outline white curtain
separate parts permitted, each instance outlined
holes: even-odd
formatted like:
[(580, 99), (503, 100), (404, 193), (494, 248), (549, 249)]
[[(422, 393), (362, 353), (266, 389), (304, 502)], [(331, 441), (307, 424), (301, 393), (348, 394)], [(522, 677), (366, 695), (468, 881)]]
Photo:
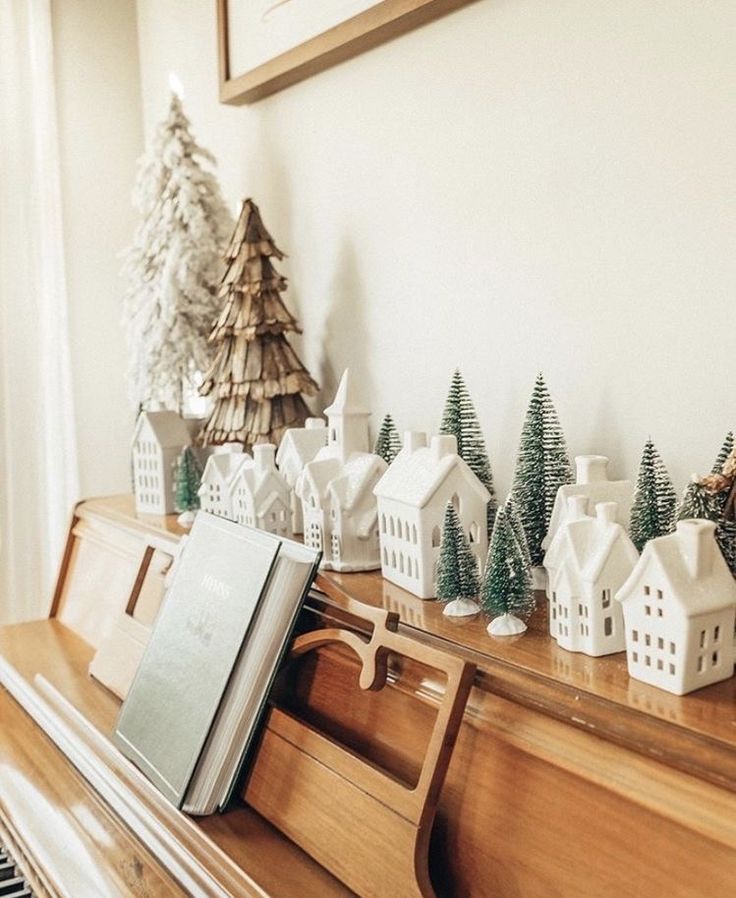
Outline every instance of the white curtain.
[(68, 337), (57, 126), (53, 68), (50, 0), (0, 0), (0, 622), (14, 621), (46, 615), (72, 505), (78, 494), (77, 465)]

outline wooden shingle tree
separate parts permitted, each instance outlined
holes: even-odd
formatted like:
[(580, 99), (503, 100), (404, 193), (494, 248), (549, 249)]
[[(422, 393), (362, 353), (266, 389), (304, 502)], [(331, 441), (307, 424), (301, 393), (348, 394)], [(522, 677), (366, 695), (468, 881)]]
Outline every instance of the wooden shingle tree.
[(214, 406), (201, 434), (204, 445), (216, 445), (230, 442), (243, 443), (248, 450), (259, 441), (278, 444), (287, 429), (301, 426), (310, 413), (301, 394), (314, 395), (319, 388), (288, 342), (287, 332), (300, 333), (296, 320), (285, 307), (280, 295), (286, 288), (286, 279), (273, 267), (272, 258), (280, 259), (284, 257), (263, 224), (258, 208), (250, 198), (243, 203), (238, 221), (225, 255), (226, 272), (219, 287), (219, 296), (225, 303), (208, 339), (216, 345), (214, 361), (204, 377), (199, 393), (214, 396)]

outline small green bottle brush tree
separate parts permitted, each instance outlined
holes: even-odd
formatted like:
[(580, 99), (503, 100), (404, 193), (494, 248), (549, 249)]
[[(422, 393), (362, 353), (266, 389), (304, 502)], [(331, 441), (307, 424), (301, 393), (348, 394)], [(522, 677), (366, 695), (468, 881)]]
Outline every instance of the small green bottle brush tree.
[(478, 613), (479, 607), (476, 600), (480, 589), (480, 582), (477, 559), (471, 549), (458, 515), (452, 503), (448, 502), (445, 511), (437, 570), (436, 589), (437, 599), (445, 603), (444, 614), (448, 616), (464, 616)]
[(374, 448), (374, 454), (379, 456), (390, 465), (395, 459), (402, 447), (400, 436), (391, 415), (386, 414), (381, 424), (376, 440)]
[(651, 439), (645, 443), (640, 463), (630, 524), (630, 536), (637, 549), (641, 552), (647, 542), (651, 539), (671, 533), (675, 528), (676, 518), (677, 496), (666, 468)]
[(175, 510), (180, 512), (179, 523), (183, 526), (190, 526), (194, 518), (194, 512), (201, 507), (198, 493), (203, 472), (202, 467), (192, 447), (185, 445), (177, 461), (175, 475)]
[(488, 634), (495, 636), (519, 635), (526, 630), (526, 621), (535, 609), (535, 604), (529, 553), (524, 541), (522, 525), (512, 501), (499, 508), (496, 518), (496, 523), (491, 540), (480, 594), (481, 608), (494, 618), (488, 626)]

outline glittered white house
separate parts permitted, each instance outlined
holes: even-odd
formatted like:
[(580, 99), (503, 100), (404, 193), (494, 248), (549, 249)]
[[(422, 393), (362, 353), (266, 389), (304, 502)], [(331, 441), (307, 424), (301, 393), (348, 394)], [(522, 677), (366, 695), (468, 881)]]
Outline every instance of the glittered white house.
[(555, 500), (547, 534), (542, 544), (545, 550), (550, 546), (558, 529), (566, 518), (568, 507), (568, 499), (573, 496), (582, 496), (586, 498), (585, 511), (589, 514), (593, 514), (595, 505), (602, 502), (615, 502), (617, 506), (616, 519), (628, 532), (635, 485), (629, 480), (609, 480), (607, 470), (609, 462), (608, 457), (597, 455), (583, 455), (575, 457), (576, 469), (576, 482), (559, 487)]
[(229, 488), (232, 517), (236, 522), (270, 532), (285, 538), (291, 538), (293, 534), (291, 523), (291, 490), (287, 482), (277, 469), (275, 459), (276, 445), (263, 443), (252, 446), (252, 456), (242, 453), (242, 459), (236, 467), (229, 480)]
[(201, 510), (232, 520), (234, 519), (230, 489), (230, 481), (238, 465), (242, 463), (245, 456), (242, 444), (228, 443), (217, 447), (207, 460), (198, 492)]
[(328, 441), (311, 462), (307, 463), (297, 479), (296, 491), (302, 503), (305, 545), (323, 551), (323, 567), (341, 571), (372, 570), (380, 567), (377, 507), (373, 489), (387, 468), (385, 461), (369, 451), (368, 412), (357, 402), (347, 369), (343, 375), (332, 405), (325, 411), (328, 421)]
[(136, 512), (165, 515), (174, 512), (175, 484), (175, 465), (182, 448), (191, 443), (191, 436), (185, 420), (173, 411), (163, 410), (159, 411), (142, 411), (137, 420), (132, 439), (132, 459)]
[(488, 547), (487, 520), (487, 504), (491, 495), (457, 452), (456, 437), (449, 435), (434, 436), (428, 447), (426, 434), (409, 432), (405, 434), (403, 447), (374, 490), (378, 504), (382, 572), (384, 577), (423, 599), (435, 597), (435, 569), (439, 555), (442, 528), (446, 505), (452, 501), (480, 567), (485, 560)]
[(281, 473), (289, 485), (291, 493), (292, 530), (294, 534), (303, 533), (303, 518), (301, 501), (296, 494), (295, 487), (299, 476), (307, 463), (315, 458), (320, 449), (324, 448), (327, 442), (328, 431), (324, 419), (319, 417), (306, 418), (304, 428), (291, 428), (286, 431), (279, 445), (276, 455), (276, 462)]
[(732, 676), (734, 664), (734, 623), (736, 612), (736, 583), (718, 547), (715, 537), (715, 523), (703, 520), (681, 520), (674, 533), (650, 540), (646, 545), (634, 569), (614, 598), (622, 604), (625, 624), (628, 671), (631, 677), (676, 694), (681, 695)]
[(625, 645), (623, 618), (620, 604), (614, 601), (615, 594), (628, 578), (640, 557), (627, 532), (617, 521), (617, 506), (614, 502), (597, 503), (594, 517), (586, 513), (586, 497), (575, 496), (568, 499), (568, 509), (565, 520), (558, 529), (545, 557), (544, 565), (548, 572), (550, 596), (549, 621), (550, 635), (566, 650), (598, 656), (624, 651)]

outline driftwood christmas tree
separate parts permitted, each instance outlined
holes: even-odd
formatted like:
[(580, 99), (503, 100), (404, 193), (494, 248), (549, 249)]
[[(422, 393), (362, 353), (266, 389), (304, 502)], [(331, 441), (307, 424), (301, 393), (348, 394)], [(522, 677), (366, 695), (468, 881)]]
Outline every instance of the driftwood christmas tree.
[(736, 449), (732, 449), (722, 466), (721, 473), (715, 473), (703, 478), (700, 482), (713, 496), (722, 509), (716, 532), (716, 538), (722, 553), (732, 573), (736, 578)]
[(126, 251), (124, 270), (129, 282), (124, 301), (124, 321), (129, 349), (128, 378), (131, 398), (137, 410), (163, 408), (181, 412), (185, 394), (195, 392), (194, 378), (211, 364), (211, 353), (206, 340), (218, 308), (217, 285), (222, 273), (222, 253), (232, 229), (232, 220), (212, 170), (215, 158), (196, 143), (178, 95), (172, 94), (168, 116), (158, 127), (151, 146), (141, 162), (133, 200), (142, 215), (131, 247)]
[(310, 413), (301, 394), (314, 395), (319, 389), (289, 343), (286, 334), (300, 331), (295, 319), (285, 307), (280, 295), (286, 288), (286, 280), (274, 267), (271, 260), (284, 257), (263, 224), (258, 208), (249, 198), (244, 204), (225, 256), (226, 271), (219, 288), (219, 295), (224, 305), (210, 335), (210, 341), (216, 345), (215, 359), (205, 375), (200, 393), (214, 396), (214, 408), (202, 431), (203, 444), (243, 443), (247, 449), (259, 442), (270, 442), (277, 445), (288, 428), (301, 427)]

